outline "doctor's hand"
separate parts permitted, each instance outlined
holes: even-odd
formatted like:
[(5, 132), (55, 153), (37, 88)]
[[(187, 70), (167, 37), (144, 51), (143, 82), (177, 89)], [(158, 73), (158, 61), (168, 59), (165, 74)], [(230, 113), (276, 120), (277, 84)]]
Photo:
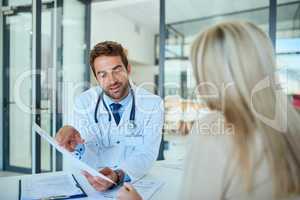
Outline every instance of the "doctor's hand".
[[(92, 176), (92, 175), (85, 171), (84, 170), (82, 174), (87, 178), (87, 179), (91, 186), (96, 190), (102, 192), (107, 190), (113, 186), (113, 184), (109, 182), (108, 181), (96, 176)], [(116, 172), (111, 169), (107, 167), (99, 171), (101, 173), (110, 179), (114, 182), (118, 182), (118, 176)]]
[(116, 199), (119, 200), (142, 200), (142, 198), (136, 190), (131, 184), (125, 183), (124, 184), (122, 188), (120, 188), (120, 189), (117, 193), (117, 195)]
[(79, 132), (74, 128), (72, 126), (68, 126), (66, 125), (61, 128), (56, 135), (55, 139), (58, 143), (58, 144), (66, 149), (71, 152), (73, 152), (75, 149), (77, 144), (83, 144), (84, 142), (84, 141), (80, 136)]

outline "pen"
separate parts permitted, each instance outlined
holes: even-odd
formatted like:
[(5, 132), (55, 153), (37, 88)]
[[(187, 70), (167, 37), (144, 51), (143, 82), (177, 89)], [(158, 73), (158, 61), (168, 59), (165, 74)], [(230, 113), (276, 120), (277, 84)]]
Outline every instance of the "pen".
[(56, 196), (52, 196), (44, 198), (39, 199), (41, 200), (55, 200), (68, 198), (71, 196), (63, 195), (58, 195)]

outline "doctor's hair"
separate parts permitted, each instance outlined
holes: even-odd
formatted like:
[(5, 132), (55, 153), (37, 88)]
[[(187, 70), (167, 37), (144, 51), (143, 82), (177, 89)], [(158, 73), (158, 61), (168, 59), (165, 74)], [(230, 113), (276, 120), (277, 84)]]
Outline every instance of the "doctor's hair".
[(127, 50), (120, 44), (116, 42), (112, 41), (106, 41), (98, 43), (93, 47), (93, 48), (90, 53), (90, 57), (89, 59), (90, 65), (95, 76), (96, 76), (94, 65), (94, 62), (97, 57), (104, 56), (120, 56), (123, 63), (126, 69), (127, 69), (128, 65)]

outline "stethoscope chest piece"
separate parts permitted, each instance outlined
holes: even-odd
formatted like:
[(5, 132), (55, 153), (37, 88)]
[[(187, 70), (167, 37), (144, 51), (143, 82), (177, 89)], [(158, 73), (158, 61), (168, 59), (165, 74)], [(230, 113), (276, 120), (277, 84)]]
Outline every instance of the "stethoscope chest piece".
[(132, 120), (130, 120), (128, 124), (128, 129), (132, 130), (136, 128), (136, 125), (134, 121)]

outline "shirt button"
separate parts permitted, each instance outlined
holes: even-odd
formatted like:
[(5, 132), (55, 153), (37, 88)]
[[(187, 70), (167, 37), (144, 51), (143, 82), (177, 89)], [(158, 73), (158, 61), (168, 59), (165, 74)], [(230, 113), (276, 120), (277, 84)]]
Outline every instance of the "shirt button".
[(119, 141), (115, 142), (118, 144), (121, 142)]

